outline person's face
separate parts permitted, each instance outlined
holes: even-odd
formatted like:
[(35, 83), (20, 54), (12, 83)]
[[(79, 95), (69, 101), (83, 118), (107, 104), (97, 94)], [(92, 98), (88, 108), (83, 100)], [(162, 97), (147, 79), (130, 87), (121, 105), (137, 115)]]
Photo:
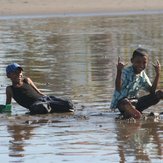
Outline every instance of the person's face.
[(18, 83), (22, 80), (23, 74), (21, 69), (17, 69), (16, 71), (9, 74), (8, 76), (14, 83)]
[(148, 60), (148, 57), (146, 56), (136, 56), (136, 57), (131, 59), (131, 61), (133, 65), (135, 73), (138, 74), (142, 72), (140, 71), (142, 71), (146, 68)]

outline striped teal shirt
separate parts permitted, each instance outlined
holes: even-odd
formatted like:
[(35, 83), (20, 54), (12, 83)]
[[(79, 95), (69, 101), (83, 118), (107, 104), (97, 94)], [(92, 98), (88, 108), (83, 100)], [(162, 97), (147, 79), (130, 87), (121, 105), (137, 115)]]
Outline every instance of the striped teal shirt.
[(149, 91), (149, 90), (152, 85), (148, 77), (145, 72), (146, 71), (143, 71), (139, 74), (135, 74), (132, 66), (130, 66), (123, 69), (121, 78), (122, 80), (122, 88), (120, 92), (119, 92), (115, 90), (113, 95), (111, 104), (110, 108), (113, 109), (117, 108), (117, 104), (120, 99), (127, 98), (138, 98), (139, 94), (139, 90), (143, 89), (141, 90)]

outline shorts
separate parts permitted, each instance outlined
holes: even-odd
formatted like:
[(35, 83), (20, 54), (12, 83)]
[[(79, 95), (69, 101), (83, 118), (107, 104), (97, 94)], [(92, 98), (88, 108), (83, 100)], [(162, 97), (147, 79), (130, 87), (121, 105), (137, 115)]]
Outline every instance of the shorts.
[(29, 109), (30, 110), (30, 114), (40, 114), (55, 113), (53, 112), (59, 113), (68, 112), (72, 112), (74, 111), (74, 107), (71, 101), (70, 100), (58, 98), (54, 96), (44, 96), (40, 98), (37, 101), (31, 105)]

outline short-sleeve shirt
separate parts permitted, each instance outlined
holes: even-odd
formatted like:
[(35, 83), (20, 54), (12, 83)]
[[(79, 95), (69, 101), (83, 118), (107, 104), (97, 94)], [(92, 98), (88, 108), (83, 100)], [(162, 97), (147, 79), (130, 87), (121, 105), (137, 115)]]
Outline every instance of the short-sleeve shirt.
[(110, 108), (113, 109), (117, 108), (117, 105), (118, 101), (124, 98), (138, 98), (139, 96), (139, 90), (142, 90), (149, 91), (152, 85), (147, 75), (144, 70), (139, 74), (135, 74), (134, 71), (133, 66), (131, 66), (124, 68), (122, 71), (121, 79), (122, 81), (122, 86), (121, 91), (119, 91), (115, 90), (113, 95), (111, 104)]

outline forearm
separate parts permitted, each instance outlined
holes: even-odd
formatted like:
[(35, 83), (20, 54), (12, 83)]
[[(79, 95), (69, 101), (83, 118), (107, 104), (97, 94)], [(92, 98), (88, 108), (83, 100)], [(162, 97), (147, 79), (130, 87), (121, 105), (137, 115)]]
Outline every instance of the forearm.
[(45, 94), (40, 91), (35, 85), (32, 85), (35, 90), (41, 95), (44, 96)]
[(6, 104), (11, 104), (12, 98), (12, 92), (11, 87), (7, 87), (6, 90)]
[(26, 79), (28, 79), (28, 83), (35, 89), (35, 91), (39, 93), (39, 94), (44, 96), (44, 95), (36, 86), (33, 81), (29, 78)]
[(160, 77), (160, 76), (159, 72), (157, 75), (156, 73), (156, 76), (153, 82), (151, 89), (151, 93), (154, 93), (156, 90), (157, 89)]
[(121, 77), (122, 71), (121, 70), (117, 70), (117, 74), (115, 82), (115, 87), (117, 91), (120, 91), (121, 89), (122, 82), (121, 81)]
[(159, 82), (161, 69), (161, 66), (158, 59), (156, 64), (153, 64), (153, 65), (155, 69), (156, 75), (151, 88), (151, 92), (154, 93), (156, 90)]

